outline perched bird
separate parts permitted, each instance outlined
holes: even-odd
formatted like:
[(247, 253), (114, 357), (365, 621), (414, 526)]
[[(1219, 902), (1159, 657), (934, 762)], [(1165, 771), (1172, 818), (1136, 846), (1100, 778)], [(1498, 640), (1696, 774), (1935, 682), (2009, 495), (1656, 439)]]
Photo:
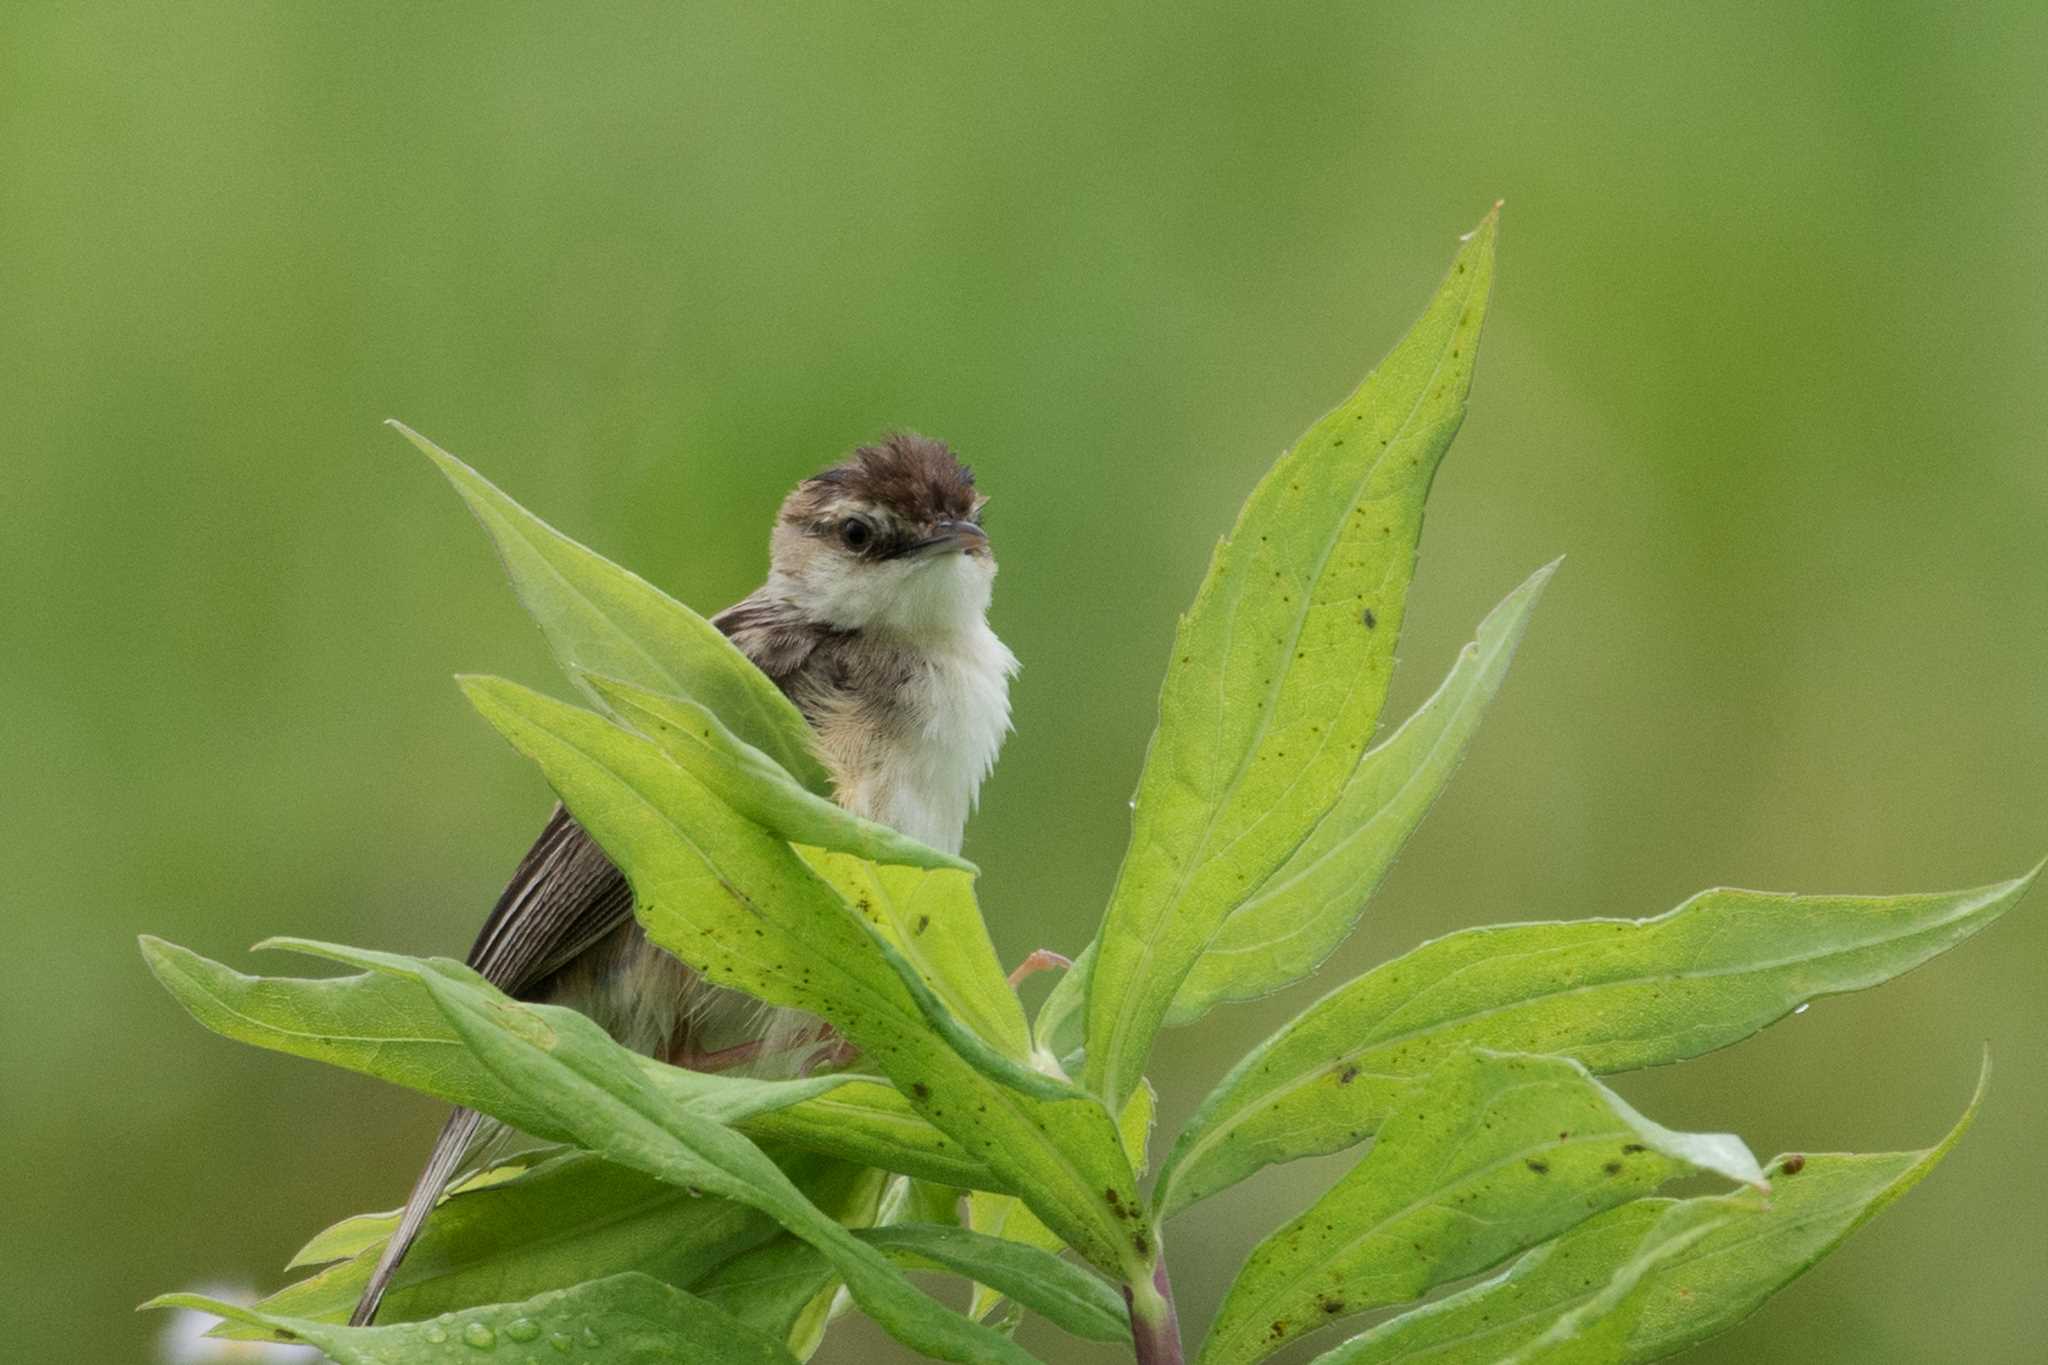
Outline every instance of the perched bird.
[[(996, 569), (972, 472), (942, 442), (897, 433), (804, 481), (782, 503), (771, 538), (771, 568), (765, 585), (712, 620), (787, 695), (809, 722), (840, 805), (947, 852), (958, 852), (967, 816), (1009, 730), (1008, 682), (1018, 664), (985, 621)], [(566, 810), (558, 805), (488, 916), (467, 958), (468, 965), (515, 998), (579, 1008), (628, 1047), (689, 1065), (749, 1064), (819, 1043), (811, 1020), (710, 985), (646, 939), (632, 914), (632, 895), (624, 876)], [(488, 1120), (458, 1107), (445, 1124), (350, 1321), (371, 1323), (394, 1272)]]

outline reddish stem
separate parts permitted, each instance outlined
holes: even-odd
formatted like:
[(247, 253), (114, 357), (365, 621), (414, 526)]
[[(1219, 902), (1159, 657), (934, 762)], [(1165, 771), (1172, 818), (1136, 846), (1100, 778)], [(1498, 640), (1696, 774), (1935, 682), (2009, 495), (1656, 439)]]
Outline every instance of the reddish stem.
[(1162, 1254), (1154, 1264), (1151, 1284), (1145, 1292), (1135, 1292), (1131, 1284), (1124, 1285), (1124, 1295), (1130, 1312), (1136, 1365), (1184, 1365), (1184, 1355), (1166, 1263)]

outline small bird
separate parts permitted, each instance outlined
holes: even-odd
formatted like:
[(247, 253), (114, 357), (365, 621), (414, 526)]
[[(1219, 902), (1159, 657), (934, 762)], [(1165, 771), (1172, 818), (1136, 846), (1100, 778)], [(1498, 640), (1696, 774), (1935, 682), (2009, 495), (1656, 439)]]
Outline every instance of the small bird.
[[(1011, 726), (1007, 684), (1019, 665), (985, 621), (996, 568), (972, 471), (939, 441), (899, 432), (800, 483), (781, 505), (770, 541), (771, 565), (766, 584), (711, 620), (789, 697), (807, 720), (840, 806), (950, 853), (958, 853), (967, 816)], [(579, 1008), (629, 1048), (702, 1069), (753, 1068), (817, 1047), (824, 1035), (808, 1015), (767, 1006), (708, 983), (647, 940), (634, 918), (632, 894), (624, 876), (568, 812), (558, 804), (483, 925), (466, 961), (488, 981), (516, 998)], [(490, 1122), (474, 1111), (458, 1107), (447, 1120), (350, 1320), (372, 1323), (390, 1280), (440, 1195)]]

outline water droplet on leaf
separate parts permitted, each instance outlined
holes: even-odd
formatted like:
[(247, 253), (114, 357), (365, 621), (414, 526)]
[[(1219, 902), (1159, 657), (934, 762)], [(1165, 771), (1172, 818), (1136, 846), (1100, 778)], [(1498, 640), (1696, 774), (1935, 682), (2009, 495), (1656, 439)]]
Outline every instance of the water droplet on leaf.
[(507, 1336), (514, 1341), (524, 1343), (536, 1340), (541, 1334), (541, 1326), (529, 1318), (521, 1317), (508, 1324), (505, 1330)]
[(496, 1332), (483, 1322), (471, 1322), (464, 1328), (463, 1339), (469, 1346), (482, 1350), (494, 1349), (496, 1343)]
[(1810, 1002), (1801, 1002), (1793, 1011), (1794, 1014), (1804, 1014), (1810, 1007)]

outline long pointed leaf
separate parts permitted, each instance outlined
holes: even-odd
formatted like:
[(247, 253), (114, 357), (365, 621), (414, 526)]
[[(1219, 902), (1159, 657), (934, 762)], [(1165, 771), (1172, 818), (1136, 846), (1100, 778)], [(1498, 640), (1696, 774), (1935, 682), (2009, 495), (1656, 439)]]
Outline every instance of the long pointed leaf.
[(492, 537), (519, 596), (571, 677), (593, 672), (700, 702), (738, 735), (819, 795), (830, 796), (830, 779), (811, 749), (811, 730), (793, 704), (710, 622), (631, 572), (603, 558), (534, 516), (468, 465), (401, 422), (388, 423), (438, 466)]
[(1727, 1331), (1925, 1177), (1953, 1148), (1975, 1120), (1989, 1079), (1988, 1056), (1974, 1096), (1960, 1119), (1938, 1144), (1922, 1151), (1875, 1155), (1825, 1154), (1775, 1158), (1769, 1165), (1774, 1186), (1767, 1202), (1745, 1194), (1685, 1200), (1640, 1199), (1609, 1210), (1525, 1255), (1499, 1276), (1388, 1321), (1316, 1358), (1314, 1365), (1493, 1365), (1543, 1334), (1595, 1296), (1611, 1269), (1624, 1264), (1675, 1209), (1714, 1224), (1699, 1242), (1650, 1267), (1641, 1284), (1643, 1311), (1631, 1322), (1626, 1349), (1603, 1357), (1610, 1362), (1659, 1360)]
[[(781, 1231), (772, 1218), (749, 1206), (702, 1195), (582, 1151), (551, 1157), (512, 1179), (454, 1194), (440, 1205), (398, 1270), (380, 1308), (379, 1322), (388, 1325), (572, 1286), (598, 1271), (644, 1273), (682, 1287)], [(398, 1218), (395, 1214), (355, 1218), (325, 1233), (297, 1258), (328, 1260), (338, 1250), (347, 1258), (274, 1293), (256, 1306), (267, 1314), (336, 1323), (347, 1321)], [(846, 1164), (802, 1155), (784, 1167), (815, 1202), (818, 1173), (850, 1171)], [(248, 1331), (231, 1327), (215, 1334), (238, 1338)]]
[(1958, 892), (1885, 898), (1786, 895), (1730, 890), (1705, 891), (1662, 916), (1640, 921), (1599, 920), (1503, 926), (1460, 932), (1424, 945), (1347, 983), (1276, 1032), (1242, 1061), (1200, 1106), (1164, 1163), (1155, 1199), (1165, 1212), (1177, 1211), (1271, 1163), (1339, 1150), (1373, 1133), (1408, 1080), (1464, 1046), (1570, 1055), (1600, 1074), (1678, 1061), (1743, 1039), (1814, 998), (1878, 985), (1964, 941), (2019, 901), (2040, 871), (2012, 881)]
[[(998, 1291), (1070, 1333), (1088, 1340), (1114, 1342), (1130, 1340), (1128, 1314), (1118, 1294), (1105, 1281), (1043, 1249), (961, 1228), (924, 1224), (900, 1224), (857, 1230), (854, 1235), (906, 1269), (940, 1270), (993, 1285)], [(692, 1290), (744, 1317), (760, 1312), (770, 1321), (804, 1302), (830, 1281), (831, 1270), (813, 1248), (777, 1243), (738, 1258)]]
[(1488, 615), (1438, 690), (1392, 736), (1363, 754), (1335, 803), (1284, 864), (1228, 915), (1176, 995), (1167, 1024), (1189, 1023), (1219, 1001), (1245, 1000), (1276, 991), (1311, 974), (1343, 939), (1400, 850), (1456, 770), (1488, 706), (1500, 686), (1535, 605), (1557, 565), (1555, 561), (1534, 573)]
[(1481, 1271), (1512, 1254), (1556, 1235), (1594, 1212), (1632, 1199), (1679, 1175), (1705, 1172), (1761, 1186), (1763, 1174), (1745, 1146), (1732, 1136), (1675, 1133), (1650, 1122), (1568, 1059), (1466, 1052), (1408, 1088), (1370, 1153), (1309, 1209), (1261, 1242), (1228, 1292), (1201, 1355), (1203, 1365), (1243, 1365), (1336, 1318), (1416, 1298), (1436, 1285)]
[(1193, 606), (1181, 622), (1161, 695), (1160, 715), (1137, 791), (1131, 842), (1107, 911), (1088, 988), (1087, 1083), (1116, 1107), (1135, 1085), (1154, 1037), (1183, 983), (1231, 910), (1290, 857), (1338, 796), (1373, 732), (1389, 682), (1429, 484), (1462, 418), (1493, 270), (1496, 215), (1490, 214), (1458, 251), (1450, 273), (1418, 323), (1349, 399), (1319, 422), (1263, 477), (1213, 559)]
[[(537, 1136), (561, 1139), (560, 1127), (549, 1113), (533, 1108), (479, 1061), (424, 987), (428, 974), (459, 984), (479, 998), (545, 1031), (573, 1012), (557, 1007), (516, 1004), (461, 964), (445, 959), (420, 959), (306, 940), (278, 938), (259, 946), (287, 949), (366, 969), (362, 975), (317, 979), (247, 976), (174, 944), (143, 935), (142, 949), (154, 973), (199, 1022), (229, 1038), (355, 1070), (473, 1108)], [(831, 1075), (791, 1080), (768, 1080), (707, 1074), (673, 1067), (613, 1044), (622, 1065), (637, 1067), (671, 1100), (725, 1123), (735, 1123), (823, 1096), (855, 1078)]]
[(260, 1326), (315, 1346), (341, 1365), (385, 1365), (400, 1358), (412, 1365), (476, 1365), (502, 1344), (530, 1359), (537, 1349), (557, 1358), (600, 1358), (612, 1365), (671, 1365), (681, 1359), (711, 1365), (795, 1365), (794, 1357), (777, 1341), (759, 1333), (706, 1302), (642, 1274), (628, 1273), (545, 1294), (524, 1302), (474, 1308), (417, 1323), (376, 1327), (348, 1327), (262, 1312), (194, 1294), (169, 1294), (150, 1301), (143, 1308), (185, 1307)]

